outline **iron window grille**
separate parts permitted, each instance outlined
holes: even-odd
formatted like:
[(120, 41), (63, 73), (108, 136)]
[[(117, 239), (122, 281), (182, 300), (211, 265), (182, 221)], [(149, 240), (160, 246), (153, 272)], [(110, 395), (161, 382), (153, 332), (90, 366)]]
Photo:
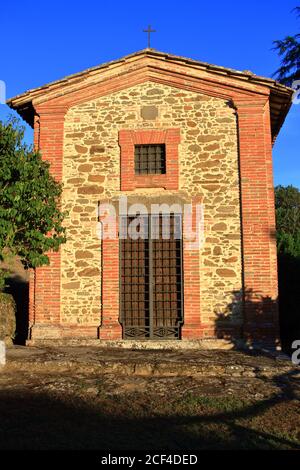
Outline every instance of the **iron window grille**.
[(151, 144), (147, 145), (135, 145), (135, 174), (141, 175), (142, 174), (166, 174), (166, 153), (165, 144)]
[(181, 215), (176, 214), (167, 217), (170, 221), (169, 226), (164, 224), (164, 215), (138, 216), (140, 223), (140, 232), (144, 236), (136, 239), (126, 236), (130, 228), (130, 223), (137, 217), (133, 216), (122, 216), (120, 222), (120, 322), (123, 328), (123, 339), (133, 338), (144, 339), (180, 339), (183, 320), (183, 296)]

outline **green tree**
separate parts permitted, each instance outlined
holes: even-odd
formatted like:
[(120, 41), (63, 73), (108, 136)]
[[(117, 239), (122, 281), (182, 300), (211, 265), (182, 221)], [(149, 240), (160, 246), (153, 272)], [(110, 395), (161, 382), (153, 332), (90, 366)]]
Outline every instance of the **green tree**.
[[(273, 75), (277, 80), (285, 85), (290, 86), (292, 85), (293, 81), (300, 79), (300, 35), (299, 33), (292, 36), (288, 36), (281, 40), (276, 40), (273, 42), (274, 46), (273, 50), (276, 50), (281, 58), (281, 66)], [(294, 10), (300, 19), (300, 7), (296, 7)]]
[(296, 188), (292, 186), (276, 186), (275, 191), (276, 221), (277, 231), (278, 267), (279, 297), (279, 303), (280, 323), (282, 347), (288, 353), (292, 353), (291, 345), (295, 339), (299, 339), (300, 335), (300, 292), (299, 288), (300, 276), (300, 191)]
[(290, 185), (286, 187), (278, 186), (275, 189), (276, 224), (277, 230), (277, 241), (278, 253), (290, 254), (291, 256), (300, 257), (300, 192), (297, 188)]
[[(24, 130), (16, 119), (12, 119), (5, 123), (0, 121), (0, 261), (6, 261), (8, 257), (15, 256), (19, 257), (25, 268), (36, 267), (49, 263), (49, 259), (46, 253), (50, 250), (57, 251), (61, 243), (65, 242), (65, 230), (62, 225), (64, 215), (59, 209), (59, 199), (62, 189), (61, 185), (54, 180), (49, 171), (49, 163), (42, 160), (41, 155), (23, 142)], [(5, 270), (1, 268), (0, 277), (0, 288), (4, 287)]]

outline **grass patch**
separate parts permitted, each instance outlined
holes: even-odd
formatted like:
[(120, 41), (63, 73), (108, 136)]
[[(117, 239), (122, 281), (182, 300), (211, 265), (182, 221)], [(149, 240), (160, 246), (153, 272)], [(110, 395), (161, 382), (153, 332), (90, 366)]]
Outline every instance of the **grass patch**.
[(250, 403), (239, 399), (233, 396), (216, 396), (196, 395), (190, 394), (181, 399), (180, 403), (190, 409), (196, 409), (200, 408), (205, 409), (214, 410), (218, 412), (229, 412), (241, 410)]

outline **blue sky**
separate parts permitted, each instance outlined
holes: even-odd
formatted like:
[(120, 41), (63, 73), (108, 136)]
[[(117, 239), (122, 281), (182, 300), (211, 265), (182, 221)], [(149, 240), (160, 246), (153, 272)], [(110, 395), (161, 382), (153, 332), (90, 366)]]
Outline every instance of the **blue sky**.
[[(152, 47), (159, 50), (241, 70), (250, 70), (257, 74), (270, 77), (279, 65), (279, 58), (272, 49), (272, 41), (300, 31), (300, 22), (291, 11), (295, 6), (300, 5), (300, 0), (280, 2), (276, 0), (266, 0), (245, 2), (229, 0), (224, 1), (216, 0), (210, 2), (198, 0), (181, 2), (169, 1), (116, 1), (86, 0), (82, 2), (50, 0), (52, 2), (15, 0), (14, 2), (3, 2), (0, 11), (0, 34), (1, 42), (0, 79), (6, 82), (8, 98), (27, 90), (95, 65), (118, 58), (141, 49), (147, 46), (147, 35), (141, 31), (150, 23), (157, 31), (152, 38)], [(300, 130), (300, 105), (293, 105), (274, 147), (274, 172), (275, 184), (300, 186), (299, 146)], [(5, 119), (10, 110), (6, 105), (0, 105), (0, 119)], [(27, 125), (26, 140), (32, 143), (32, 132)]]

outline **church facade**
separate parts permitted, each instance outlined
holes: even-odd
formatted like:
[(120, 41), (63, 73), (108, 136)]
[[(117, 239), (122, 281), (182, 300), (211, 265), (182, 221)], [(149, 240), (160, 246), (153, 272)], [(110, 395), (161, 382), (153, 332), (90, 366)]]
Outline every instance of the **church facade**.
[[(34, 129), (35, 146), (50, 163), (52, 173), (63, 185), (61, 205), (66, 214), (67, 243), (56, 253), (49, 253), (50, 265), (32, 271), (30, 280), (29, 337), (33, 342), (58, 339), (147, 340), (222, 338), (243, 339), (250, 343), (258, 341), (277, 343), (279, 339), (276, 244), (272, 160), (272, 146), (290, 107), (292, 91), (270, 79), (159, 52), (152, 49), (146, 49), (116, 61), (90, 69), (15, 97), (8, 102)], [(164, 220), (169, 222), (168, 236), (164, 236)], [(128, 236), (133, 226), (139, 237)]]

